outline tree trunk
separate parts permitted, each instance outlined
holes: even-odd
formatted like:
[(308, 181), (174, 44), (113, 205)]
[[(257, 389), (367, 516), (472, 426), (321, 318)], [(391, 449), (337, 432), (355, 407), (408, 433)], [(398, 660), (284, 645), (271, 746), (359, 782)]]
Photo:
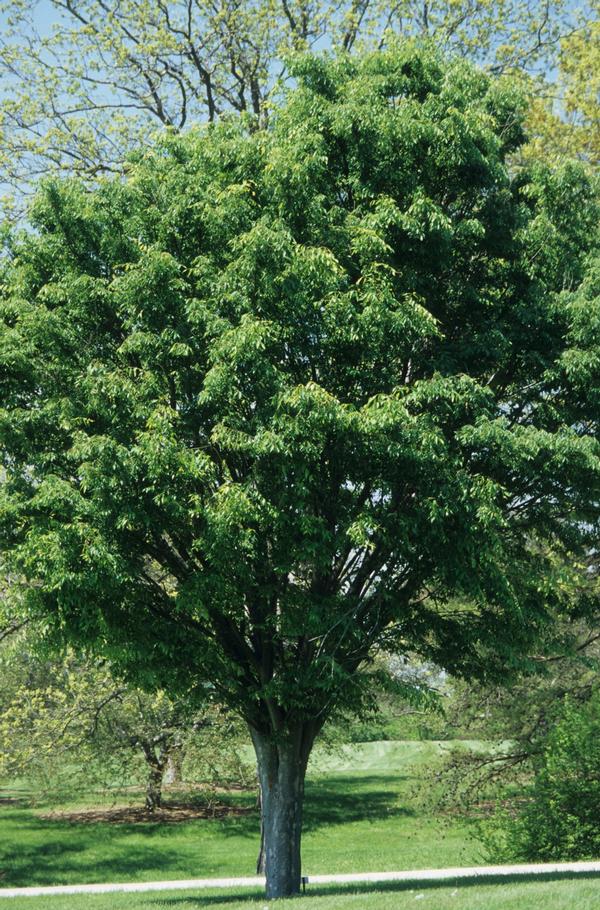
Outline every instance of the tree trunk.
[(161, 766), (154, 765), (150, 767), (146, 783), (146, 793), (145, 808), (150, 812), (160, 809), (162, 804), (162, 792), (163, 774), (164, 768)]
[(260, 844), (256, 867), (256, 873), (264, 875), (265, 873), (265, 848), (264, 825), (262, 810), (262, 800), (260, 783), (259, 782), (257, 798), (257, 807), (260, 812), (261, 821), (260, 826)]
[(175, 746), (168, 755), (166, 762), (167, 765), (163, 780), (163, 784), (176, 784), (181, 783), (182, 779), (183, 752), (181, 748)]
[(261, 820), (267, 899), (286, 897), (299, 893), (301, 884), (301, 836), (304, 783), (307, 763), (314, 736), (308, 736), (306, 728), (301, 728), (288, 732), (275, 739), (250, 729), (257, 759), (261, 793)]

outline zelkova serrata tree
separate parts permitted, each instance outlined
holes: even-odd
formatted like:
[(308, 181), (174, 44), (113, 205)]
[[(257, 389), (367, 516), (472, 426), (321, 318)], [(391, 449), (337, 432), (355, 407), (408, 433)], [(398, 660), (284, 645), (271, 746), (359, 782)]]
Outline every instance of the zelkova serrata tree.
[(598, 215), (589, 179), (574, 164), (556, 175), (539, 168), (511, 179), (504, 158), (521, 142), (520, 103), (507, 81), (490, 79), (464, 63), (446, 64), (410, 45), (362, 58), (298, 59), (295, 88), (264, 131), (254, 131), (238, 118), (162, 142), (156, 150), (140, 154), (125, 182), (108, 181), (89, 191), (78, 182), (47, 183), (31, 211), (35, 230), (14, 240), (3, 273), (0, 434), (6, 480), (2, 488), (1, 546), (14, 578), (23, 579), (22, 609), (43, 617), (57, 635), (98, 648), (140, 684), (159, 685), (176, 695), (210, 680), (218, 697), (245, 718), (256, 748), (262, 794), (268, 896), (298, 892), (304, 774), (314, 740), (332, 711), (361, 703), (361, 671), (376, 648), (410, 651), (461, 675), (495, 679), (515, 664), (551, 611), (568, 608), (569, 580), (550, 571), (548, 550), (578, 553), (596, 532), (600, 467), (596, 403), (577, 370), (598, 339), (578, 340), (570, 291), (582, 282)]

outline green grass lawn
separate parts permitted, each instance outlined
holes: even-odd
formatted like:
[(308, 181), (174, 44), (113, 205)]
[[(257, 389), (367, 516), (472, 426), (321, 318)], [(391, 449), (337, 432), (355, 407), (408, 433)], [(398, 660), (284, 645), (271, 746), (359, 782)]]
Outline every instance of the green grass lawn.
[(197, 892), (175, 891), (165, 893), (86, 895), (9, 899), (5, 903), (6, 910), (113, 910), (196, 910), (201, 907), (225, 910), (262, 910), (272, 907), (288, 910), (362, 910), (367, 907), (371, 910), (479, 910), (558, 910), (597, 910), (600, 905), (600, 878), (563, 876), (534, 881), (510, 879), (462, 880), (451, 883), (389, 884), (374, 886), (336, 886), (310, 887), (306, 896), (267, 904), (263, 896), (255, 890)]
[[(416, 807), (414, 793), (425, 763), (435, 758), (441, 747), (432, 743), (395, 743), (386, 742), (347, 746), (333, 754), (318, 753), (308, 774), (302, 860), (306, 874), (470, 865), (481, 861), (477, 845), (468, 838), (468, 826), (460, 820), (442, 822)], [(7, 805), (0, 808), (0, 870), (4, 871), (2, 886), (18, 886), (88, 882), (162, 880), (195, 877), (243, 876), (253, 874), (258, 846), (258, 813), (217, 819), (200, 819), (176, 824), (72, 823), (63, 819), (39, 817), (44, 808)]]
[[(441, 819), (425, 812), (415, 797), (419, 788), (430, 786), (430, 764), (448, 745), (433, 743), (385, 742), (346, 746), (332, 753), (318, 752), (311, 763), (307, 783), (303, 861), (305, 874), (474, 865), (482, 861), (476, 842), (469, 837), (469, 824), (454, 818)], [(258, 841), (258, 813), (172, 824), (74, 823), (58, 818), (41, 818), (47, 807), (6, 804), (0, 810), (0, 870), (4, 870), (3, 886), (113, 881), (143, 881), (198, 877), (246, 876), (253, 873)], [(293, 910), (390, 910), (540, 910), (598, 910), (600, 906), (600, 878), (555, 876), (542, 879), (474, 879), (440, 883), (310, 886), (306, 896), (275, 904)], [(263, 910), (267, 906), (261, 888), (211, 891), (12, 898), (0, 904), (11, 910), (185, 910), (214, 907), (226, 910)], [(65, 809), (106, 802), (106, 798), (96, 795)], [(253, 794), (242, 794), (230, 799), (251, 806)]]

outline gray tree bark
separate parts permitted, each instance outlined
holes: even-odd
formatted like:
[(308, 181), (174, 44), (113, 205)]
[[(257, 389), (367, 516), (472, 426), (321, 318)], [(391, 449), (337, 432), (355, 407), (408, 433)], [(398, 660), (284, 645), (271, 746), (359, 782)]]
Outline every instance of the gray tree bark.
[(261, 821), (260, 826), (260, 844), (256, 867), (256, 873), (264, 875), (265, 873), (265, 846), (264, 825), (262, 811), (262, 799), (260, 782), (259, 781), (257, 801), (257, 807), (260, 812)]
[(308, 759), (314, 738), (304, 726), (292, 731), (287, 731), (275, 739), (251, 728), (251, 734), (256, 754), (261, 792), (261, 825), (263, 842), (261, 852), (264, 858), (264, 868), (266, 879), (266, 895), (269, 900), (299, 894), (301, 883), (301, 837), (305, 774)]
[(173, 784), (180, 783), (182, 779), (183, 751), (178, 747), (174, 747), (168, 755), (166, 763), (166, 768), (163, 779), (163, 784)]

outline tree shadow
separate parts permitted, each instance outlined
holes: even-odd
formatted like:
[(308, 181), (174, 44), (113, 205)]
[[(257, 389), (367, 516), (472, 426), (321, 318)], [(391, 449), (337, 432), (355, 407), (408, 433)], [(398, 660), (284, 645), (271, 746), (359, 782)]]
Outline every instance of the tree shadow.
[[(251, 819), (244, 817), (187, 822), (180, 825), (142, 822), (138, 824), (105, 822), (79, 823), (50, 818), (41, 818), (29, 810), (11, 807), (10, 811), (2, 810), (2, 836), (0, 840), (0, 869), (3, 887), (83, 883), (110, 881), (142, 881), (150, 877), (155, 880), (219, 875), (217, 850), (212, 856), (206, 839), (198, 838), (198, 850), (194, 850), (194, 837), (199, 825), (217, 826), (219, 830), (217, 841), (236, 835), (254, 840), (258, 851), (259, 833), (258, 817)], [(251, 861), (243, 873), (250, 874), (253, 870)], [(248, 849), (248, 856), (253, 858), (253, 849)], [(182, 853), (182, 842), (186, 848)]]
[[(118, 831), (112, 826), (108, 838), (105, 831), (100, 834), (87, 824), (84, 831), (80, 827), (74, 837), (74, 825), (41, 822), (37, 826), (30, 821), (25, 825), (19, 825), (19, 840), (12, 843), (3, 843), (0, 847), (0, 869), (3, 873), (2, 885), (8, 887), (22, 887), (40, 885), (129, 880), (135, 880), (146, 869), (155, 869), (167, 876), (177, 864), (178, 852), (161, 843), (160, 850), (150, 841), (146, 844), (133, 844), (129, 842), (118, 848), (118, 842), (131, 833), (129, 829)], [(48, 835), (47, 839), (39, 838), (29, 842), (27, 836), (33, 834)], [(103, 857), (98, 852), (106, 850), (108, 840), (109, 853)]]
[(323, 826), (339, 825), (363, 821), (379, 821), (383, 818), (415, 816), (415, 810), (399, 799), (399, 783), (406, 779), (400, 776), (375, 774), (349, 777), (329, 776), (319, 780), (308, 780), (306, 786), (306, 799), (304, 811), (304, 832), (311, 832)]

